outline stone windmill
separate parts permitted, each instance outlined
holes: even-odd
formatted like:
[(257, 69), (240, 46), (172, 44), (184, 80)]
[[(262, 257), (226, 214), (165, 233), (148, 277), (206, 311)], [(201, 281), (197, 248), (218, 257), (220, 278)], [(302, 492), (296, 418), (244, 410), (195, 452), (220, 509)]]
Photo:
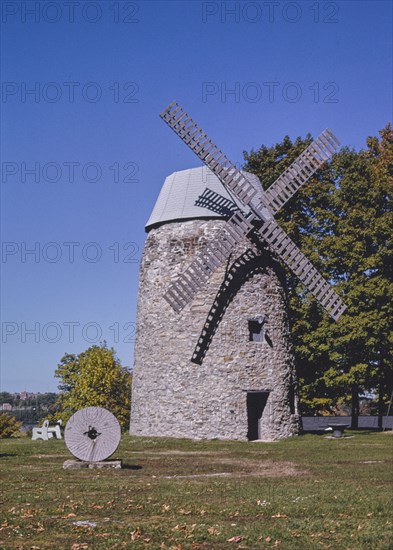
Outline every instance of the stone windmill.
[(296, 384), (280, 265), (285, 263), (336, 321), (346, 308), (334, 290), (274, 220), (274, 215), (335, 151), (340, 144), (330, 130), (325, 130), (265, 192), (256, 176), (238, 170), (181, 107), (174, 101), (160, 116), (207, 166), (176, 173), (166, 179), (146, 228), (148, 235), (141, 264), (134, 366), (130, 433), (137, 435), (232, 439), (257, 439), (272, 440), (297, 434), (298, 426)]

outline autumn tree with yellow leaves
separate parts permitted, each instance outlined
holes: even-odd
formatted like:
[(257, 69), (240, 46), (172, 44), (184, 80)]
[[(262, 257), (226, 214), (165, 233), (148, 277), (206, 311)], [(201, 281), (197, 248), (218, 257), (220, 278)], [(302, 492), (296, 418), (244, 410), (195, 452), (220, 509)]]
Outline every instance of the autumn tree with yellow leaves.
[(123, 430), (127, 429), (129, 424), (131, 383), (131, 375), (126, 367), (122, 366), (113, 348), (108, 348), (104, 342), (101, 346), (94, 345), (78, 355), (70, 354), (65, 354), (61, 360), (55, 372), (55, 376), (61, 380), (58, 387), (60, 391), (56, 405), (56, 411), (52, 418), (57, 420), (61, 418), (64, 423), (78, 410), (90, 406), (102, 407), (112, 412), (119, 422)]

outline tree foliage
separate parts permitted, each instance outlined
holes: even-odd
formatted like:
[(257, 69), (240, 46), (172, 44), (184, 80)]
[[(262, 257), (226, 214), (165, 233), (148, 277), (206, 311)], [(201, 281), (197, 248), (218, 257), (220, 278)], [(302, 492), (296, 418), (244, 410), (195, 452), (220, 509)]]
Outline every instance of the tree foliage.
[(65, 353), (55, 372), (55, 376), (61, 380), (58, 386), (60, 391), (56, 405), (57, 410), (52, 419), (62, 419), (64, 423), (79, 409), (90, 406), (97, 406), (105, 408), (114, 414), (123, 429), (126, 429), (129, 423), (130, 408), (131, 376), (127, 369), (121, 366), (113, 348), (109, 349), (105, 343), (99, 346), (95, 345), (78, 355)]
[[(392, 391), (392, 308), (393, 292), (392, 269), (392, 246), (393, 224), (391, 201), (393, 177), (393, 130), (388, 124), (377, 137), (368, 137), (366, 149), (358, 152), (345, 147), (336, 153), (284, 207), (277, 217), (279, 222), (322, 274), (333, 284), (348, 306), (338, 323), (333, 322), (294, 276), (288, 270), (287, 277), (291, 326), (301, 393), (301, 409), (303, 413), (323, 413), (331, 410), (337, 403), (351, 401), (353, 411), (356, 415), (359, 394), (368, 391), (379, 393), (381, 412)], [(311, 141), (309, 135), (303, 140), (299, 138), (293, 143), (287, 135), (281, 143), (269, 148), (262, 146), (258, 151), (244, 152), (245, 169), (258, 175), (266, 190)]]
[(8, 438), (13, 437), (19, 437), (24, 436), (20, 430), (22, 423), (17, 421), (14, 416), (0, 411), (0, 439)]
[(8, 403), (12, 404), (13, 401), (15, 396), (12, 394), (8, 392), (0, 392), (0, 404), (4, 403)]

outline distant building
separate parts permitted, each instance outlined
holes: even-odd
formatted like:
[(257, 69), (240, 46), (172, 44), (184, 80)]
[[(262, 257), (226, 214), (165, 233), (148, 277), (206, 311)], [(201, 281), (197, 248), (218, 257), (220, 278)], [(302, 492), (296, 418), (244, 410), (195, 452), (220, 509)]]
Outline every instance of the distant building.
[(0, 410), (5, 411), (11, 411), (12, 409), (12, 405), (9, 403), (4, 403), (0, 405)]
[(26, 400), (31, 398), (35, 398), (36, 396), (36, 394), (32, 392), (23, 391), (19, 393), (20, 400)]

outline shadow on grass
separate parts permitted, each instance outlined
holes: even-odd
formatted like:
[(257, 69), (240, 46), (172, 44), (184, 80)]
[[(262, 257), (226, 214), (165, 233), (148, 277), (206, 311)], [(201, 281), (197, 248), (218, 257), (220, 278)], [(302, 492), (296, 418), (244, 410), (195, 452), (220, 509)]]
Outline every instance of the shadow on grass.
[[(358, 433), (362, 435), (368, 435), (376, 433), (381, 433), (383, 430), (379, 428), (355, 428), (357, 429), (346, 428), (345, 433), (349, 432), (354, 433)], [(321, 429), (307, 430), (302, 430), (300, 431), (300, 435), (305, 435), (309, 434), (316, 435), (329, 435), (330, 431), (329, 430), (325, 430), (325, 428), (319, 428)]]
[(350, 429), (349, 427), (348, 431), (352, 432), (354, 434), (365, 435), (369, 435), (377, 433), (382, 433), (385, 431), (389, 431), (378, 428), (362, 428)]
[(8, 453), (0, 453), (0, 458), (13, 457), (17, 456), (16, 454)]
[(139, 465), (127, 464), (122, 463), (122, 469), (136, 470), (140, 470), (144, 468), (143, 467)]

